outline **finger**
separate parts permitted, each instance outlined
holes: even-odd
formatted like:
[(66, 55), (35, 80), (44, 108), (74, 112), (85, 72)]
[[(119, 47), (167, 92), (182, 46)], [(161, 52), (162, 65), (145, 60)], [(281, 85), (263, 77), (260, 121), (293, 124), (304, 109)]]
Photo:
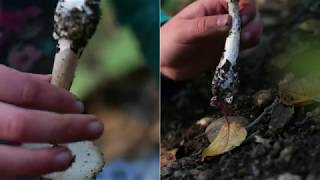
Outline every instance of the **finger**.
[[(226, 0), (198, 0), (189, 5), (176, 15), (178, 17), (182, 18), (191, 19), (199, 17), (226, 14), (228, 13), (228, 5)], [(246, 20), (247, 22), (254, 18), (256, 10), (256, 5), (255, 0), (240, 0), (239, 4), (240, 6), (241, 14), (245, 16), (246, 16)]]
[(11, 105), (2, 103), (0, 103), (0, 139), (4, 139), (9, 141), (18, 142), (36, 142), (40, 143), (44, 142), (57, 143), (63, 143), (79, 141), (86, 140), (92, 140), (100, 137), (103, 131), (103, 127), (102, 122), (98, 121), (96, 117), (91, 115), (67, 114), (59, 114), (50, 112), (35, 110), (28, 110)]
[(185, 8), (175, 16), (182, 18), (191, 19), (199, 17), (209, 16), (225, 14), (228, 12), (227, 8), (227, 4), (225, 0), (199, 0), (194, 2)]
[(18, 147), (0, 145), (0, 174), (3, 176), (15, 177), (16, 176), (36, 176), (53, 172), (60, 171), (64, 170), (70, 166), (73, 158), (69, 150), (61, 147), (57, 148), (53, 148), (33, 150), (25, 149)]
[(38, 75), (23, 73), (14, 70), (6, 67), (0, 64), (0, 101), (6, 102), (12, 104), (19, 106), (35, 109), (52, 111), (64, 113), (82, 113), (84, 110), (83, 104), (81, 102), (77, 101), (75, 97), (66, 90), (59, 88), (55, 87), (48, 83), (49, 77)]
[(243, 29), (241, 33), (241, 49), (245, 49), (255, 47), (260, 41), (263, 29), (263, 25), (261, 20), (259, 16), (257, 16), (255, 20), (250, 23), (245, 27)]
[(213, 37), (225, 37), (229, 30), (231, 25), (231, 17), (228, 15), (219, 15), (215, 16), (210, 16), (197, 18), (189, 20), (182, 20), (176, 21), (179, 23), (176, 23), (178, 36), (176, 41), (178, 42), (187, 44), (188, 43), (194, 43), (198, 40), (201, 40)]
[(1, 177), (2, 179), (0, 180), (16, 180), (16, 178), (5, 177)]
[(36, 74), (24, 73), (27, 75), (28, 75), (37, 80), (48, 82), (50, 82), (52, 78), (52, 75), (46, 74), (48, 75)]
[(247, 25), (250, 21), (254, 20), (256, 15), (257, 10), (256, 8), (256, 4), (254, 0), (243, 0), (241, 1), (240, 2), (240, 10), (242, 26), (243, 26)]

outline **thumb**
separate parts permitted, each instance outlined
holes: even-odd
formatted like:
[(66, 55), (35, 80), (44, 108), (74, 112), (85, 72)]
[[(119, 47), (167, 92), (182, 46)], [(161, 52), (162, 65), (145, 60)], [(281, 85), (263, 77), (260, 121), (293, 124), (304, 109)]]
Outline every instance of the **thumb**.
[(181, 21), (187, 21), (183, 23), (182, 23), (180, 27), (182, 32), (181, 32), (180, 36), (186, 44), (187, 43), (194, 42), (198, 40), (217, 38), (225, 37), (228, 33), (231, 26), (232, 18), (228, 15), (227, 14), (223, 15), (207, 16), (191, 19), (185, 19)]

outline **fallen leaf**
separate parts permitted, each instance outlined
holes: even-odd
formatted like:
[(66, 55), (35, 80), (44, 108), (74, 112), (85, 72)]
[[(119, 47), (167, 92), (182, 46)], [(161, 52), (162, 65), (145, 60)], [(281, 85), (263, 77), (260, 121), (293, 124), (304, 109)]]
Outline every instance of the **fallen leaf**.
[(208, 138), (211, 143), (203, 152), (202, 155), (203, 158), (210, 156), (216, 156), (224, 153), (230, 151), (241, 144), (245, 139), (247, 135), (247, 132), (245, 128), (244, 128), (247, 121), (245, 118), (241, 117), (230, 117), (232, 116), (228, 117), (228, 121), (226, 121), (224, 117), (216, 120), (214, 121), (207, 127), (206, 132)]
[(161, 167), (167, 166), (169, 163), (176, 160), (176, 154), (178, 149), (177, 148), (170, 150), (166, 150), (165, 148), (161, 147), (161, 154), (160, 163)]
[(310, 77), (297, 79), (292, 75), (287, 75), (287, 76), (284, 80), (279, 83), (279, 90), (280, 100), (283, 104), (288, 105), (299, 105), (308, 104), (316, 101), (318, 102), (319, 101), (320, 93), (320, 79)]

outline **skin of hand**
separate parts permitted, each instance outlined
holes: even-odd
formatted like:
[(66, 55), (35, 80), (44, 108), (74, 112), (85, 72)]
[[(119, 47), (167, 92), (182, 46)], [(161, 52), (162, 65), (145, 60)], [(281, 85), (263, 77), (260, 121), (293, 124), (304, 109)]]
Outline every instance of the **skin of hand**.
[[(83, 104), (73, 95), (66, 90), (55, 87), (50, 84), (50, 75), (38, 75), (19, 72), (4, 66), (0, 65), (0, 139), (15, 143), (52, 143), (56, 144), (87, 140), (93, 140), (101, 136), (103, 132), (103, 125), (95, 116), (89, 115), (81, 114), (84, 110)], [(52, 172), (64, 170), (70, 166), (73, 160), (71, 153), (66, 147), (47, 148), (34, 150), (27, 149), (19, 146), (0, 145), (0, 178), (8, 179), (12, 177), (21, 176), (36, 176)]]
[[(228, 14), (227, 4), (226, 0), (197, 0), (185, 8), (161, 27), (160, 32), (161, 45), (160, 46), (160, 61), (161, 73), (168, 78), (174, 80), (188, 80), (198, 75), (203, 72), (213, 68), (218, 64), (224, 48), (224, 44), (230, 28), (231, 27), (232, 19)], [(259, 42), (263, 27), (259, 14), (256, 8), (256, 4), (254, 0), (240, 0), (240, 9), (242, 26), (241, 37), (241, 49), (246, 49), (256, 46)]]

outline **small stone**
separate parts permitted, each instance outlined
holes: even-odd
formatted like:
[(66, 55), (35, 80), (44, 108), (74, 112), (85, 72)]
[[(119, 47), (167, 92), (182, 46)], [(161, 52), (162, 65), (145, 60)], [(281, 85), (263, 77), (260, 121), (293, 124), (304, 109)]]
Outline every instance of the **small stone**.
[(196, 124), (202, 127), (207, 127), (214, 119), (211, 117), (206, 117), (202, 118), (196, 122)]
[(269, 148), (270, 146), (270, 144), (271, 140), (260, 137), (262, 136), (256, 135), (255, 137), (254, 135), (256, 143), (258, 143), (262, 144), (266, 147)]
[(294, 113), (294, 107), (284, 105), (280, 103), (273, 108), (273, 109), (271, 113), (271, 119), (269, 123), (269, 128), (275, 130), (277, 130), (283, 128), (290, 120), (293, 117)]
[(280, 159), (284, 159), (285, 161), (289, 162), (289, 161), (291, 158), (292, 153), (293, 149), (292, 147), (288, 147), (284, 149), (280, 152)]
[(173, 176), (176, 178), (181, 178), (185, 177), (185, 175), (183, 171), (178, 170), (174, 172)]
[(203, 171), (201, 172), (200, 172), (196, 179), (199, 180), (209, 180), (210, 178), (209, 179), (210, 173), (207, 171)]
[(300, 176), (291, 174), (292, 173), (287, 173), (283, 174), (279, 176), (278, 176), (277, 180), (301, 180), (302, 178)]
[(257, 92), (254, 96), (254, 104), (259, 107), (263, 107), (269, 104), (270, 104), (273, 99), (272, 91), (270, 90), (261, 90)]
[(171, 174), (173, 173), (171, 172), (173, 172), (171, 168), (167, 167), (163, 167), (162, 169), (161, 167), (161, 176), (167, 176)]
[(191, 171), (190, 169), (190, 173), (193, 175), (197, 175), (201, 172), (197, 169), (192, 169)]
[(258, 145), (256, 148), (256, 153), (258, 156), (262, 156), (266, 154), (267, 151), (266, 150), (264, 146), (262, 145)]
[(271, 156), (273, 156), (277, 155), (280, 151), (281, 150), (281, 146), (279, 142), (277, 142), (273, 144), (272, 149), (270, 153)]
[(175, 162), (170, 162), (167, 166), (168, 168), (177, 169), (179, 168), (179, 164), (178, 163), (174, 161)]

